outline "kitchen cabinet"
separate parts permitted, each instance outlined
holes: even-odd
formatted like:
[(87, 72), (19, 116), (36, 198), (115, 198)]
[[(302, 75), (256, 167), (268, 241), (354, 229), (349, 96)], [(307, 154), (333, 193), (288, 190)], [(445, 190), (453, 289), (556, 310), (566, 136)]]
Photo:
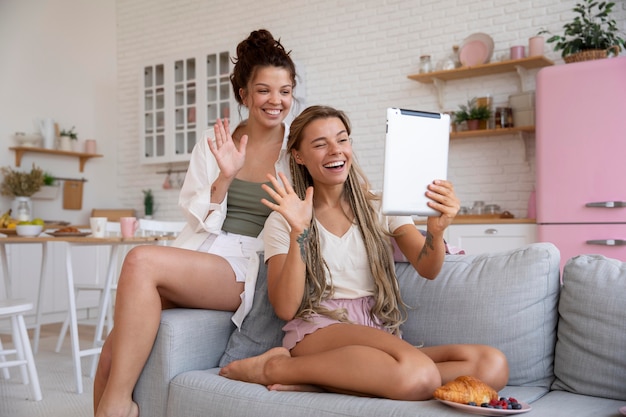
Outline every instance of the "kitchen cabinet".
[(447, 228), (445, 237), (448, 244), (454, 248), (463, 249), (466, 254), (473, 255), (505, 251), (517, 248), (532, 243), (536, 241), (536, 225), (532, 223), (486, 223), (484, 224), (452, 224)]
[(8, 149), (15, 151), (16, 167), (20, 167), (22, 158), (25, 153), (35, 153), (64, 156), (75, 157), (79, 159), (79, 171), (83, 173), (85, 164), (89, 159), (103, 156), (99, 154), (94, 154), (78, 152), (66, 151), (49, 149), (32, 147), (21, 147), (11, 147)]
[(233, 126), (238, 122), (231, 119), (235, 107), (229, 76), (231, 69), (230, 53), (226, 50), (221, 52), (188, 54), (185, 58), (171, 58), (143, 66), (141, 78), (140, 99), (141, 105), (140, 130), (142, 138), (141, 154), (141, 162), (146, 164), (153, 163), (164, 163), (189, 161), (191, 152), (197, 141), (203, 138), (203, 132), (215, 123), (218, 118), (230, 118)]

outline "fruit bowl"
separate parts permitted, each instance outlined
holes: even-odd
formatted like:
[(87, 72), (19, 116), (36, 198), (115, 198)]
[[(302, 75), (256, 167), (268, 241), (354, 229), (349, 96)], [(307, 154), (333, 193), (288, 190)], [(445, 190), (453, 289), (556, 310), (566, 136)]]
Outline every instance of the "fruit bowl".
[(18, 236), (27, 237), (35, 237), (39, 235), (42, 231), (44, 226), (40, 225), (17, 225), (16, 227), (16, 231)]

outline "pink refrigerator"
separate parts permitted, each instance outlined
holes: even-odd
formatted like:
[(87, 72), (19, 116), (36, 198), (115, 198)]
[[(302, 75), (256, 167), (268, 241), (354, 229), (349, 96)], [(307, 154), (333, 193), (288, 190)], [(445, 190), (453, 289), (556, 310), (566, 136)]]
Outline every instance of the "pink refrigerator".
[(621, 57), (546, 67), (538, 72), (536, 84), (536, 167), (537, 181), (536, 188), (538, 240), (555, 243), (561, 253), (561, 268), (569, 258), (581, 254), (600, 254), (626, 262), (626, 57)]

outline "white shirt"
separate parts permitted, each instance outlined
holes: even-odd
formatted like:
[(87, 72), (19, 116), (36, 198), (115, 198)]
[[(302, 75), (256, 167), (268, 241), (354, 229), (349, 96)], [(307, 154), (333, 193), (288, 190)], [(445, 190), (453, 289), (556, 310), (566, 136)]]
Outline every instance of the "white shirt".
[[(173, 246), (197, 251), (211, 234), (220, 234), (227, 211), (227, 194), (220, 204), (211, 204), (211, 186), (220, 173), (217, 162), (208, 145), (209, 136), (212, 131), (208, 130), (204, 132), (204, 138), (193, 147), (189, 167), (179, 195), (179, 204), (186, 219), (187, 223), (182, 231), (174, 242)], [(249, 258), (244, 287), (244, 291), (241, 295), (242, 302), (232, 318), (233, 322), (239, 327), (251, 309), (252, 305), (258, 271), (258, 253)], [(289, 156), (287, 149), (287, 141), (290, 127), (284, 123), (284, 138), (278, 158), (274, 163), (275, 175), (279, 172), (283, 172), (290, 181)], [(263, 251), (261, 234), (256, 238), (259, 239), (259, 252)]]
[[(357, 225), (353, 224), (343, 236), (339, 237), (326, 230), (317, 220), (322, 255), (327, 263), (335, 292), (332, 298), (354, 299), (374, 294), (374, 280), (371, 273), (363, 239)], [(265, 258), (266, 262), (271, 256), (279, 254), (287, 254), (289, 246), (289, 233), (291, 229), (286, 220), (278, 212), (272, 212), (266, 221), (264, 230)], [(387, 231), (396, 231), (400, 226), (413, 223), (411, 216), (385, 216), (379, 213), (379, 218)], [(327, 279), (331, 278), (327, 274)]]

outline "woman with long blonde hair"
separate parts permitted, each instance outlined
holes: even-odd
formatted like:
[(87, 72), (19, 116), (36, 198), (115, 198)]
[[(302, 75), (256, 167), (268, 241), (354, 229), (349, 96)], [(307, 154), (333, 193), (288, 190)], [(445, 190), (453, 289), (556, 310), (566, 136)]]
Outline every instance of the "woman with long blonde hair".
[(378, 197), (371, 193), (368, 182), (354, 160), (349, 119), (343, 112), (324, 106), (314, 106), (304, 110), (292, 123), (287, 147), (291, 153), (290, 168), (293, 186), (289, 185), (284, 174), (279, 173), (284, 186), (274, 176), (268, 175), (273, 187), (263, 186), (270, 198), (262, 202), (274, 211), (266, 222), (264, 238), (266, 260), (268, 267), (268, 295), (278, 317), (288, 321), (284, 328), (283, 347), (275, 348), (259, 356), (233, 362), (221, 369), (220, 374), (228, 378), (263, 384), (274, 390), (307, 390), (314, 389), (403, 400), (422, 400), (430, 398), (437, 387), (462, 375), (473, 375), (499, 390), (508, 381), (508, 366), (505, 356), (495, 348), (479, 345), (452, 345), (417, 348), (402, 340), (399, 329), (405, 315), (396, 279), (390, 242), (391, 237), (419, 274), (426, 279), (435, 279), (441, 269), (445, 254), (444, 231), (459, 210), (459, 202), (449, 181), (437, 180), (428, 186), (429, 205), (442, 214), (428, 218), (425, 238), (415, 227), (411, 217), (381, 215)]

